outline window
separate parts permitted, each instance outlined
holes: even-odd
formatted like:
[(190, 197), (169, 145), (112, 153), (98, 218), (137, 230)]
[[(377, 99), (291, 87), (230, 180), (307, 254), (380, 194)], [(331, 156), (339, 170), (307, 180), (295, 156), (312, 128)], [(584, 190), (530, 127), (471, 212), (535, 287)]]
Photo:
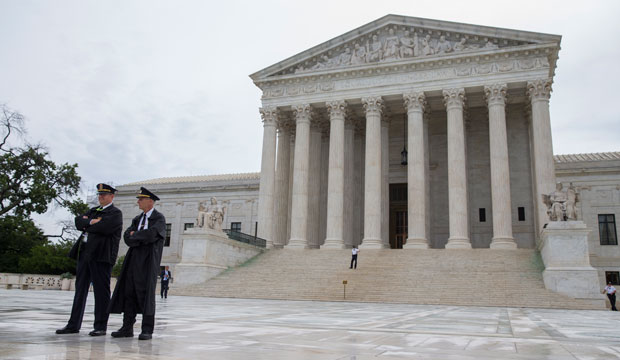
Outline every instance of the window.
[(617, 237), (615, 219), (615, 214), (598, 214), (600, 245), (617, 245)]
[(486, 222), (486, 209), (484, 208), (479, 208), (479, 221), (482, 222)]
[(237, 232), (241, 232), (241, 222), (232, 222), (231, 225), (231, 231)]
[(523, 207), (518, 207), (518, 221), (525, 221), (525, 208)]
[(184, 231), (188, 229), (190, 229), (194, 227), (194, 223), (184, 223)]
[(606, 271), (605, 274), (606, 280), (606, 284), (610, 283), (610, 281), (612, 285), (620, 285), (620, 272), (615, 271)]
[(164, 245), (166, 247), (170, 246), (171, 232), (171, 224), (166, 224), (166, 233)]

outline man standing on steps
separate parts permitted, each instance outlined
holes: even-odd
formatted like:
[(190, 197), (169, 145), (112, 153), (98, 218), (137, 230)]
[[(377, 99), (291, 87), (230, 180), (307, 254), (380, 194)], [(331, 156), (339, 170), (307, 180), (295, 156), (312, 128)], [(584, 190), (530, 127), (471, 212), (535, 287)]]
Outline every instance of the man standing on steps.
[(609, 300), (611, 304), (611, 310), (614, 311), (618, 311), (615, 305), (616, 301), (616, 291), (615, 287), (612, 286), (611, 282), (608, 282), (607, 286), (604, 288), (603, 293), (606, 293)]
[[(359, 249), (355, 244), (352, 249), (352, 256), (350, 268), (351, 269), (355, 268), (356, 270), (357, 264), (357, 260), (358, 254), (360, 250)], [(354, 264), (355, 262), (355, 266)]]
[(165, 216), (154, 209), (154, 202), (160, 199), (154, 194), (142, 186), (136, 201), (142, 213), (134, 218), (124, 234), (124, 241), (129, 246), (123, 265), (120, 276), (115, 288), (110, 305), (110, 313), (123, 313), (123, 326), (117, 331), (111, 333), (112, 337), (133, 337), (133, 326), (136, 320), (136, 314), (142, 314), (142, 330), (138, 340), (150, 340), (154, 329), (155, 301), (155, 292), (166, 232)]

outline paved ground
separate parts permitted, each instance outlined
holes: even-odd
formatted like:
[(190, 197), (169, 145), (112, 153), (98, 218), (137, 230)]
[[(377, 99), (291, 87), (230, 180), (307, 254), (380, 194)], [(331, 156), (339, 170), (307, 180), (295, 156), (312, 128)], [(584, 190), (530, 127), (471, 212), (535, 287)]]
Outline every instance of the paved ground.
[[(172, 296), (165, 300), (158, 300), (155, 333), (152, 342), (134, 339), (114, 339), (109, 336), (93, 338), (87, 335), (92, 325), (92, 293), (89, 297), (83, 328), (79, 334), (55, 335), (54, 330), (64, 325), (69, 315), (73, 293), (64, 291), (0, 290), (0, 359), (203, 359), (340, 359), (347, 360), (390, 359), (620, 359), (620, 313), (607, 311), (576, 311), (537, 309), (411, 305), (226, 299)], [(121, 326), (121, 315), (112, 314), (107, 334)], [(139, 322), (134, 331), (139, 334)]]

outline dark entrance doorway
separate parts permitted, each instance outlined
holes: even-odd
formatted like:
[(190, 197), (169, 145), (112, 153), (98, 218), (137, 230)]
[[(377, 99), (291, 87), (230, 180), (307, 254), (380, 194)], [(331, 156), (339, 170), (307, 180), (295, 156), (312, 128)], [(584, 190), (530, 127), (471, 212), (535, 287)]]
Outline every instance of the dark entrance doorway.
[(393, 249), (402, 249), (404, 244), (406, 243), (408, 232), (408, 216), (407, 193), (407, 183), (403, 184), (390, 184), (390, 210), (389, 233), (389, 237), (390, 247)]

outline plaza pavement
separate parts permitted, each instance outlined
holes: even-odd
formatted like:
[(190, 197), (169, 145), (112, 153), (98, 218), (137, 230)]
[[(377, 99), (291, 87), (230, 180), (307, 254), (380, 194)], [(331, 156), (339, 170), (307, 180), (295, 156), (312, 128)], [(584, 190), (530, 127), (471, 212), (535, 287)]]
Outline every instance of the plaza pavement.
[(581, 311), (520, 308), (443, 306), (361, 303), (258, 300), (188, 297), (171, 295), (165, 300), (157, 299), (156, 326), (153, 341), (138, 341), (140, 315), (134, 331), (136, 338), (112, 339), (109, 334), (120, 327), (122, 315), (111, 314), (107, 337), (89, 337), (93, 319), (93, 297), (90, 293), (82, 329), (79, 334), (56, 335), (53, 330), (64, 326), (69, 316), (73, 292), (63, 291), (8, 290), (0, 289), (0, 359), (244, 359), (293, 359), (333, 359), (352, 360), (385, 359), (616, 359), (620, 359), (620, 316), (618, 312), (585, 310)]

